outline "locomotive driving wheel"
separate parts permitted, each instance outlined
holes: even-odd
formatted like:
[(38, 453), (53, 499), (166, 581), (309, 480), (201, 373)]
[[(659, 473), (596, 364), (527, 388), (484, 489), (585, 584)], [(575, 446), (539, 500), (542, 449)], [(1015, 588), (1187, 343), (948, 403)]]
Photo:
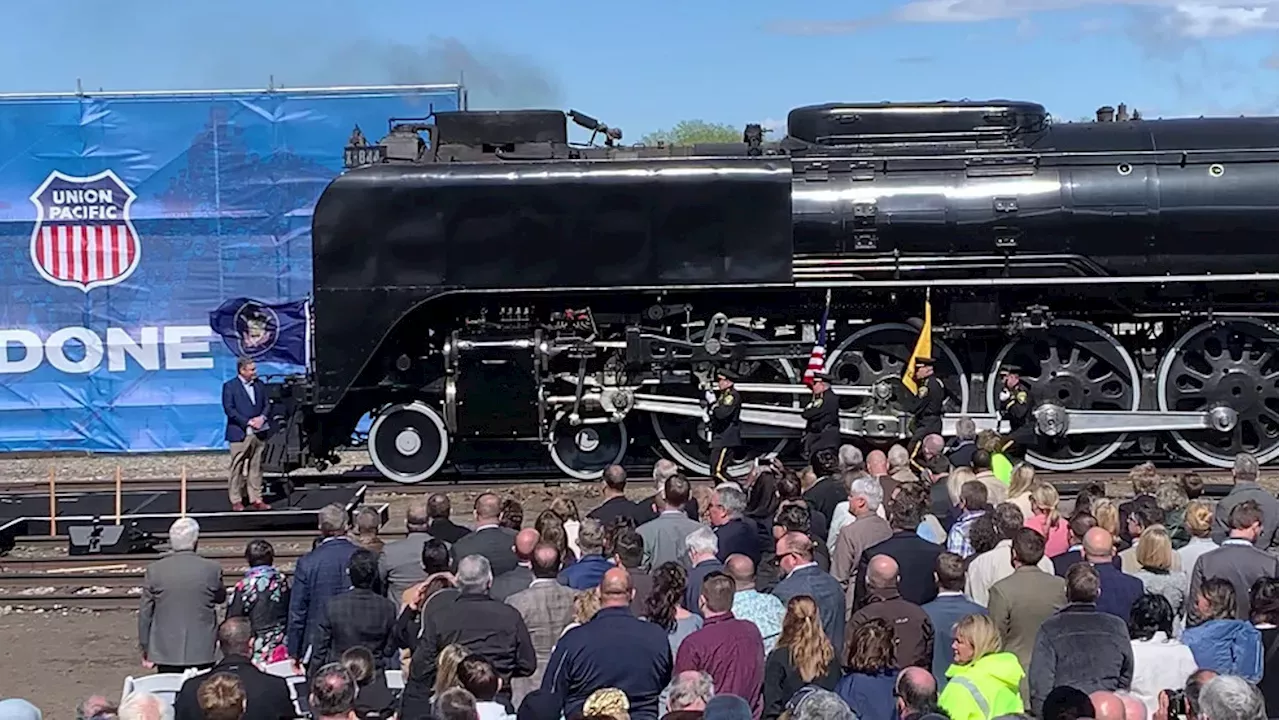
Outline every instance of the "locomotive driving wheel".
[[(706, 438), (705, 422), (696, 418), (656, 413), (650, 413), (652, 425), (661, 446), (677, 464), (689, 471), (704, 476), (710, 476), (712, 471), (710, 445)], [(729, 368), (739, 375), (738, 383), (800, 384), (800, 376), (790, 362), (785, 360), (764, 360), (728, 363)], [(791, 441), (784, 439), (744, 437), (726, 473), (731, 477), (743, 477), (750, 471), (752, 459), (771, 452), (781, 454)], [(801, 407), (801, 396), (762, 395), (754, 398), (744, 398), (744, 402), (775, 404), (797, 408)], [(740, 325), (727, 325), (726, 336), (730, 341), (766, 341), (764, 337)], [(695, 398), (702, 396), (702, 392), (692, 383), (678, 387), (660, 386), (657, 392)], [(700, 342), (706, 330), (691, 332), (691, 341)], [(699, 366), (694, 369), (707, 375), (717, 369), (709, 366)]]
[(549, 450), (553, 463), (567, 475), (579, 480), (598, 480), (608, 466), (621, 463), (628, 446), (629, 438), (625, 423), (595, 423), (572, 426), (563, 412), (554, 421), (551, 428)]
[(1280, 356), (1277, 352), (1277, 329), (1253, 318), (1206, 322), (1190, 329), (1179, 338), (1162, 359), (1157, 376), (1160, 409), (1166, 411), (1203, 411), (1218, 407), (1230, 407), (1237, 412), (1237, 422), (1230, 432), (1208, 430), (1172, 432), (1174, 440), (1189, 455), (1212, 466), (1231, 467), (1236, 453), (1252, 453), (1260, 463), (1272, 462), (1280, 453)]
[[(1069, 410), (1137, 411), (1140, 403), (1140, 375), (1132, 358), (1116, 338), (1097, 326), (1071, 319), (1054, 320), (1046, 329), (1030, 331), (1006, 344), (993, 360), (987, 385), (987, 411), (995, 414), (1001, 385), (997, 372), (1003, 363), (1012, 362), (1030, 371), (1038, 368), (1036, 375), (1022, 375), (1036, 403), (1053, 403)], [(1127, 434), (1105, 434), (1069, 435), (1060, 438), (1038, 437), (1036, 450), (1027, 452), (1027, 460), (1036, 467), (1058, 471), (1078, 471), (1098, 464), (1117, 451), (1127, 439)]]
[(393, 481), (408, 484), (422, 482), (437, 473), (444, 464), (449, 448), (448, 434), (443, 419), (436, 409), (419, 400), (388, 407), (380, 413), (370, 429), (367, 447), (371, 461), (381, 474)]
[[(880, 382), (888, 382), (894, 389), (901, 404), (906, 388), (900, 382), (921, 330), (906, 323), (887, 323), (864, 327), (844, 339), (829, 356), (825, 368), (836, 385), (873, 386)], [(958, 403), (953, 407), (957, 411), (968, 407), (969, 382), (958, 357), (946, 343), (933, 339), (935, 371), (951, 398)], [(862, 400), (856, 396), (847, 396), (842, 399), (842, 407), (851, 408)]]

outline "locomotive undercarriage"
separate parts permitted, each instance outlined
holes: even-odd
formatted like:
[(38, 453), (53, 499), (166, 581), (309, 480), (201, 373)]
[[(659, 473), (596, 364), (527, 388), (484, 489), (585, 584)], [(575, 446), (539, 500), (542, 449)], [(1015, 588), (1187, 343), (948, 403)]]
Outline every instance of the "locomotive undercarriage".
[[(409, 484), (426, 480), (444, 468), (456, 443), (502, 440), (541, 444), (559, 471), (575, 479), (595, 479), (648, 435), (657, 451), (696, 475), (709, 475), (709, 449), (700, 401), (715, 368), (726, 364), (739, 374), (744, 403), (744, 442), (730, 474), (743, 475), (756, 455), (797, 453), (809, 389), (801, 383), (823, 310), (821, 297), (780, 298), (776, 291), (727, 295), (722, 292), (562, 298), (464, 295), (447, 308), (433, 301), (405, 320), (390, 338), (401, 351), (365, 373), (377, 382), (351, 390), (342, 405), (376, 412), (367, 442), (373, 464), (388, 478)], [(938, 292), (933, 299), (934, 357), (949, 395), (944, 433), (950, 437), (961, 415), (997, 431), (995, 372), (1004, 361), (1040, 371), (1023, 376), (1034, 392), (1039, 445), (1028, 460), (1044, 469), (1073, 472), (1123, 457), (1169, 459), (1192, 465), (1230, 467), (1236, 452), (1252, 452), (1265, 464), (1280, 455), (1277, 380), (1280, 376), (1276, 325), (1262, 319), (1273, 298), (1216, 293), (1213, 312), (1202, 306), (1209, 293), (1195, 290), (1177, 309), (1147, 307), (1136, 293), (1102, 308), (1089, 296), (1097, 287), (1036, 295), (1035, 303), (1011, 304), (1007, 296)], [(830, 311), (826, 364), (841, 398), (842, 433), (854, 443), (881, 448), (910, 436), (900, 379), (920, 325), (899, 320), (922, 310), (922, 292), (869, 294), (839, 289)], [(457, 329), (440, 334), (441, 318), (451, 316)]]

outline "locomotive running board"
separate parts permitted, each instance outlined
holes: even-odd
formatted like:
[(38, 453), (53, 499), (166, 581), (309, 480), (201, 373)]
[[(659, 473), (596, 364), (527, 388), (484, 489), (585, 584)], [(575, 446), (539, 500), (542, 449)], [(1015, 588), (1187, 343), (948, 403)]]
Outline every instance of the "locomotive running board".
[[(1036, 409), (1037, 429), (1039, 434), (1052, 437), (1066, 435), (1105, 434), (1135, 432), (1214, 430), (1226, 433), (1235, 427), (1236, 415), (1229, 407), (1203, 412), (1119, 411), (1090, 411), (1068, 410), (1055, 405), (1042, 405)], [(840, 411), (841, 435), (854, 437), (907, 438), (905, 415), (886, 413), (859, 414), (849, 411)], [(701, 403), (695, 398), (635, 393), (631, 398), (632, 410), (702, 419), (704, 412)], [(801, 416), (802, 408), (743, 403), (741, 419), (744, 424), (803, 430), (807, 423)], [(973, 420), (977, 429), (1007, 430), (1008, 424), (994, 415), (975, 414), (966, 416)], [(954, 436), (957, 422), (965, 415), (949, 414), (943, 418), (943, 435)]]

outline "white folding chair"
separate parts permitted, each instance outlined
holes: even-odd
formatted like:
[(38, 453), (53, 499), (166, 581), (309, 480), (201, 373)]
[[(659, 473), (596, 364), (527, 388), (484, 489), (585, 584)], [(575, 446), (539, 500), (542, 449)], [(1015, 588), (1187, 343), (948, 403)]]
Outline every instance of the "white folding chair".
[(291, 678), (299, 675), (294, 672), (292, 660), (287, 659), (267, 664), (261, 667), (262, 671), (267, 674), (277, 677), (286, 678)]
[(134, 693), (148, 693), (153, 694), (172, 705), (186, 678), (186, 673), (160, 673), (156, 674), (138, 677), (127, 677), (124, 682), (121, 697), (121, 703)]
[(403, 675), (401, 670), (385, 670), (385, 676), (387, 685), (390, 690), (395, 691), (404, 689), (404, 682)]

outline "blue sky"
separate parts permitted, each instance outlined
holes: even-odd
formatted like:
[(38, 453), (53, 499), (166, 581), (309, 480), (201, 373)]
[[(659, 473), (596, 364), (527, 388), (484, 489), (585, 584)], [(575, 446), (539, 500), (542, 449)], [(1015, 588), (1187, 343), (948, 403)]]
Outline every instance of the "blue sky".
[(1150, 115), (1277, 113), (1277, 22), (1280, 0), (898, 0), (780, 2), (710, 0), (674, 2), (495, 1), (440, 4), (421, 0), (227, 0), (197, 3), (189, 0), (60, 0), (9, 4), (7, 24), (33, 31), (9, 34), (0, 46), (0, 92), (73, 90), (79, 77), (87, 90), (264, 87), (272, 75), (279, 86), (451, 81), (464, 72), (474, 107), (574, 107), (624, 129), (627, 139), (690, 117), (738, 125), (751, 121), (779, 122), (793, 106), (822, 102), (1013, 97), (1041, 102), (1062, 120), (1089, 116), (1098, 105), (1126, 102)]

